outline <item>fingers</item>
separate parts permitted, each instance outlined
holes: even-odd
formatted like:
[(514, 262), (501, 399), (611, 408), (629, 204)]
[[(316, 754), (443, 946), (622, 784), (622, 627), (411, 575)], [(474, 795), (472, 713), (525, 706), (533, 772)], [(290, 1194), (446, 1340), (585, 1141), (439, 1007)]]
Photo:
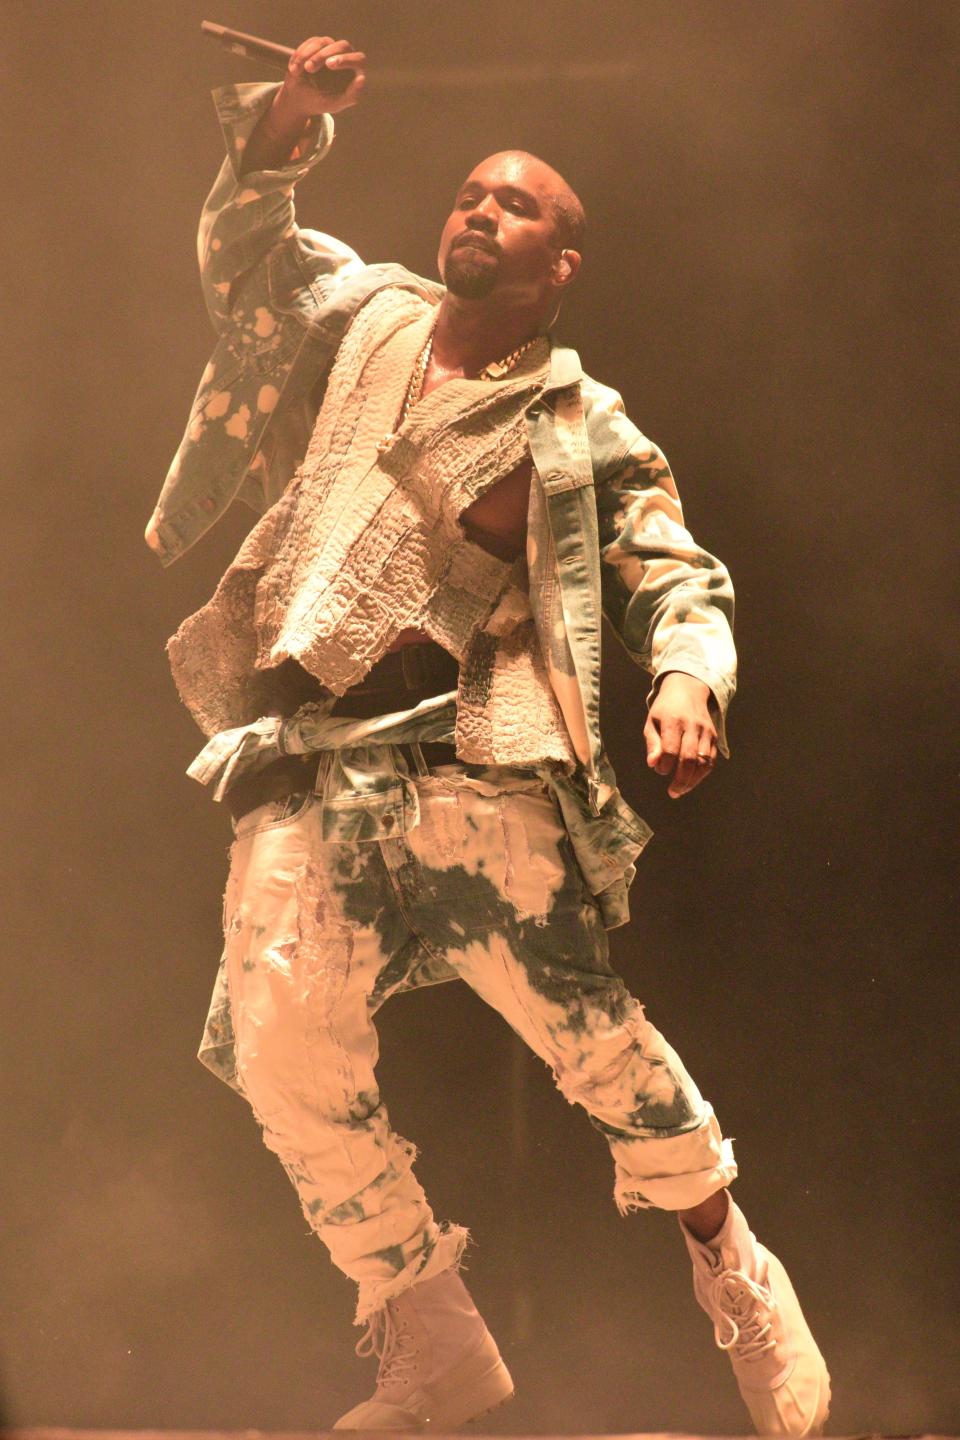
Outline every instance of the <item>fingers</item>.
[(331, 37), (313, 37), (303, 42), (293, 51), (288, 63), (288, 70), (292, 73), (302, 73), (308, 60), (312, 58), (324, 47), (334, 43)]
[(366, 83), (366, 76), (362, 73), (358, 73), (356, 77), (347, 88), (340, 99), (339, 109), (343, 109), (348, 108), (358, 101), (360, 94)]
[(357, 69), (362, 67), (366, 59), (365, 53), (353, 49), (348, 40), (336, 40), (326, 37), (312, 37), (300, 45), (292, 54), (288, 67), (291, 72), (313, 74), (325, 65), (330, 69), (351, 68)]
[(658, 725), (649, 714), (643, 732), (647, 748), (647, 764), (652, 768), (656, 768), (656, 764), (662, 752)]
[[(307, 113), (336, 113), (357, 103), (365, 84), (364, 66), (366, 59), (365, 53), (354, 49), (348, 40), (337, 40), (327, 36), (315, 36), (305, 41), (294, 51), (289, 60), (286, 87), (296, 93), (296, 103)], [(333, 73), (340, 71), (355, 71), (346, 89), (332, 91), (316, 79), (323, 70)]]
[(680, 751), (683, 733), (683, 728), (679, 720), (668, 716), (660, 719), (653, 717), (648, 723), (654, 725), (657, 736), (657, 743), (653, 753), (648, 752), (648, 765), (661, 775), (668, 776), (673, 774)]
[(659, 774), (672, 777), (667, 793), (672, 798), (679, 798), (704, 780), (715, 766), (717, 756), (716, 733), (713, 727), (696, 723), (685, 723), (677, 718), (649, 716), (644, 729), (644, 736), (647, 746), (647, 765)]
[(683, 732), (678, 751), (676, 767), (667, 793), (672, 798), (679, 798), (690, 791), (711, 773), (716, 761), (716, 748), (715, 735), (701, 725), (690, 725)]
[(365, 52), (354, 51), (349, 48), (349, 42), (336, 42), (340, 48), (332, 50), (328, 53), (321, 53), (307, 60), (306, 65), (308, 72), (319, 70), (324, 63), (329, 69), (361, 68), (366, 60)]
[(332, 47), (336, 43), (331, 36), (313, 36), (302, 42), (294, 51), (290, 58), (289, 67), (302, 69), (306, 63), (328, 47)]

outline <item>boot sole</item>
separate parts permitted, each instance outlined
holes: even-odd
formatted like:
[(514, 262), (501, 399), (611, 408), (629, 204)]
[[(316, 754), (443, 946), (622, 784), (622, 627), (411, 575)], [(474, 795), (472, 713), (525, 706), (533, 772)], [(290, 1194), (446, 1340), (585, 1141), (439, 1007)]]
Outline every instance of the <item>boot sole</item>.
[(499, 1358), (482, 1373), (472, 1377), (462, 1373), (470, 1370), (470, 1360), (461, 1369), (445, 1379), (457, 1386), (457, 1392), (446, 1405), (434, 1407), (430, 1416), (423, 1423), (425, 1429), (454, 1430), (471, 1420), (477, 1419), (491, 1412), (512, 1398), (515, 1392), (512, 1379), (503, 1360)]

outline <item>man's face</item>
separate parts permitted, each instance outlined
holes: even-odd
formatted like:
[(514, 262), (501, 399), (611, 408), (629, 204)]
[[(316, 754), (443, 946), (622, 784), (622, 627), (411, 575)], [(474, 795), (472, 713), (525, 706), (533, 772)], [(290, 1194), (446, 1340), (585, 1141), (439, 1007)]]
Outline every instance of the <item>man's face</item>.
[(559, 177), (540, 161), (507, 153), (490, 157), (476, 167), (460, 189), (441, 235), (438, 264), (441, 276), (450, 292), (465, 299), (482, 299), (495, 293), (499, 298), (524, 306), (544, 304), (556, 293), (557, 264), (560, 255), (551, 200)]

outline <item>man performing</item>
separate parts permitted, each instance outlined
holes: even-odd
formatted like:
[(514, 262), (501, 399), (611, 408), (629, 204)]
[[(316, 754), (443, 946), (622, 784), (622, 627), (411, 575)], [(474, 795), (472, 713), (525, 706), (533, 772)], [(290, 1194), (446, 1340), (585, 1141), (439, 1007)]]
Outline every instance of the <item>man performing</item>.
[[(634, 861), (651, 833), (621, 797), (599, 733), (600, 623), (605, 613), (634, 661), (654, 676), (644, 734), (649, 764), (679, 798), (703, 780), (725, 748), (724, 715), (734, 688), (733, 595), (726, 569), (692, 541), (664, 455), (628, 421), (618, 395), (589, 378), (549, 329), (580, 266), (584, 220), (579, 199), (551, 166), (521, 151), (491, 155), (466, 178), (439, 240), (440, 285), (392, 264), (367, 266), (344, 244), (294, 223), (293, 187), (331, 146), (334, 113), (358, 102), (365, 59), (346, 42), (314, 36), (296, 49), (282, 84), (225, 87), (214, 94), (229, 153), (202, 214), (199, 245), (204, 294), (219, 338), (146, 537), (164, 564), (173, 563), (240, 495), (261, 514), (208, 603), (183, 623), (167, 647), (179, 693), (210, 740), (189, 770), (229, 806), (234, 835), (224, 909), (224, 948), (199, 1058), (245, 1098), (297, 1190), (307, 1220), (359, 1292), (356, 1320), (380, 1362), (375, 1394), (336, 1422), (341, 1429), (454, 1429), (513, 1393), (507, 1367), (458, 1274), (467, 1232), (435, 1220), (413, 1171), (414, 1147), (392, 1130), (377, 1087), (375, 1011), (392, 994), (459, 976), (506, 1018), (610, 1143), (619, 1211), (653, 1207), (676, 1211), (695, 1286), (759, 1434), (820, 1434), (829, 1407), (829, 1377), (782, 1264), (756, 1240), (727, 1189), (738, 1170), (710, 1105), (609, 964), (607, 931), (626, 922)], [(357, 72), (341, 98), (326, 97), (309, 78), (323, 68)]]

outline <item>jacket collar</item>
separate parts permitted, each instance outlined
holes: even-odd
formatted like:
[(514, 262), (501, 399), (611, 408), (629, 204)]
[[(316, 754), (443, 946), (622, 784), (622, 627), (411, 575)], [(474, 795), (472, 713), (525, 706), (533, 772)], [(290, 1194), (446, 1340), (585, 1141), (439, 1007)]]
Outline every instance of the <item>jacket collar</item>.
[(543, 393), (546, 394), (580, 384), (584, 377), (579, 357), (576, 351), (571, 348), (556, 343), (551, 335), (550, 377)]

